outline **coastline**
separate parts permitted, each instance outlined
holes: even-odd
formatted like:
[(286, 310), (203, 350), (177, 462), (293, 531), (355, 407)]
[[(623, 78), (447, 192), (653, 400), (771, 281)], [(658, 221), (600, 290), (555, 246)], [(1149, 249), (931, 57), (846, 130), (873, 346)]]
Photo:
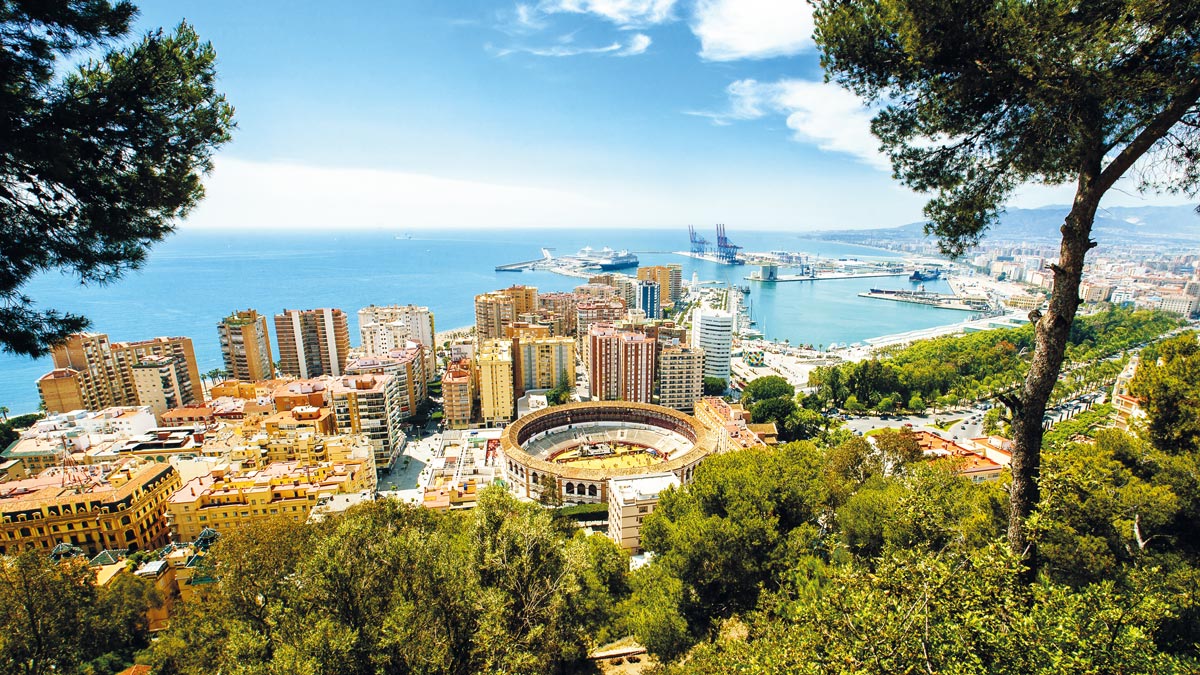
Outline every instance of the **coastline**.
[(436, 349), (447, 342), (469, 337), (473, 335), (475, 329), (474, 324), (462, 327), (456, 328), (445, 331), (441, 331), (435, 332), (434, 340)]

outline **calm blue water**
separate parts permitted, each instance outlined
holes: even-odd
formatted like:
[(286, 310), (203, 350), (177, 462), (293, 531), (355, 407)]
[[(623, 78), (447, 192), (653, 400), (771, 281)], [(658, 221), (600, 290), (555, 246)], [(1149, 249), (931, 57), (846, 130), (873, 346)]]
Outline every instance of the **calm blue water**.
[[(541, 246), (554, 247), (559, 254), (573, 253), (584, 246), (624, 248), (637, 252), (643, 265), (682, 263), (685, 281), (696, 271), (700, 278), (741, 284), (753, 267), (728, 267), (667, 253), (688, 248), (687, 232), (635, 230), (587, 231), (458, 231), (444, 234), (413, 230), (411, 239), (398, 238), (395, 232), (284, 233), (278, 232), (179, 232), (154, 250), (145, 268), (108, 287), (82, 287), (71, 278), (50, 274), (32, 281), (24, 291), (44, 307), (82, 313), (92, 318), (94, 331), (107, 333), (113, 341), (139, 340), (161, 335), (180, 335), (192, 338), (201, 372), (222, 366), (215, 325), (233, 309), (251, 307), (269, 315), (286, 308), (339, 307), (350, 316), (352, 344), (357, 344), (356, 310), (369, 304), (417, 304), (431, 307), (439, 331), (473, 324), (473, 295), (517, 283), (533, 285), (544, 291), (568, 291), (582, 280), (543, 272), (497, 273), (495, 265), (539, 258)], [(865, 338), (946, 324), (969, 318), (963, 312), (857, 297), (871, 286), (898, 288), (910, 285), (902, 278), (871, 279), (753, 285), (750, 299), (758, 326), (769, 338), (810, 344), (853, 343)], [(887, 258), (893, 255), (876, 249), (803, 239), (799, 234), (730, 232), (730, 238), (750, 251), (793, 250), (825, 257)], [(35, 380), (51, 368), (50, 359), (34, 360), (0, 353), (0, 402), (15, 413), (35, 410), (39, 402)], [(927, 290), (949, 292), (944, 282), (929, 282)]]

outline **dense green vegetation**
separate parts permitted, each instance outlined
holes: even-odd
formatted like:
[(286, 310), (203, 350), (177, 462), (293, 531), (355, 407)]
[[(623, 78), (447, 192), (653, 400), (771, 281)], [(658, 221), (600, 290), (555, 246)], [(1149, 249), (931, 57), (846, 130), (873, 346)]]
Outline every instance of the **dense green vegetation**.
[(571, 382), (564, 378), (561, 382), (547, 392), (546, 396), (548, 405), (552, 406), (566, 403), (570, 401), (574, 392), (574, 388)]
[(46, 673), (84, 673), (103, 675), (120, 671), (132, 662), (134, 654), (150, 644), (146, 608), (160, 606), (164, 600), (152, 582), (129, 574), (120, 575), (103, 588), (96, 588), (94, 574), (83, 557), (58, 563), (42, 553), (29, 552), (18, 556), (0, 558), (0, 672), (27, 675)]
[[(937, 338), (886, 351), (879, 358), (815, 369), (808, 384), (816, 387), (820, 403), (852, 411), (873, 410), (923, 409), (927, 404), (944, 408), (987, 397), (1010, 389), (1024, 378), (1033, 350), (1033, 326), (1028, 325), (1013, 329), (999, 329), (958, 336)], [(1066, 368), (1069, 373), (1057, 386), (1054, 393), (1059, 399), (1092, 385), (1110, 380), (1118, 374), (1123, 362), (1103, 360), (1182, 325), (1178, 319), (1163, 313), (1112, 308), (1077, 320), (1070, 333)]]
[(716, 377), (706, 376), (703, 379), (702, 391), (705, 396), (723, 396), (729, 387), (725, 379)]
[(468, 514), (439, 514), (387, 500), (357, 508), (347, 515), (318, 525), (299, 525), (282, 520), (225, 534), (215, 548), (211, 566), (221, 580), (206, 600), (190, 607), (144, 657), (159, 673), (469, 673), (486, 672), (549, 673), (581, 657), (596, 638), (606, 638), (614, 603), (624, 596), (626, 559), (611, 541), (601, 536), (585, 537), (555, 520), (551, 511), (534, 504), (520, 504), (499, 488), (481, 493), (479, 507)]

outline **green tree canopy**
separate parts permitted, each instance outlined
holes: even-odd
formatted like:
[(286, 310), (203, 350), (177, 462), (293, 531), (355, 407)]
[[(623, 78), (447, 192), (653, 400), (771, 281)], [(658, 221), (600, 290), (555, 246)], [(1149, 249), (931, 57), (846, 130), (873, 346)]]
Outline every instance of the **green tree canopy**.
[(703, 377), (703, 394), (706, 396), (721, 396), (728, 390), (728, 383), (724, 379), (710, 376)]
[(755, 379), (748, 383), (743, 392), (743, 402), (748, 405), (755, 401), (761, 401), (774, 398), (793, 398), (795, 394), (794, 388), (785, 378), (778, 376), (766, 376)]
[(83, 316), (38, 308), (34, 300), (21, 292), (26, 282), (37, 273), (57, 269), (77, 275), (83, 283), (108, 283), (143, 263), (151, 245), (163, 239), (202, 196), (201, 175), (210, 170), (212, 152), (230, 139), (233, 110), (215, 89), (215, 51), (185, 23), (169, 34), (158, 30), (127, 48), (98, 51), (128, 36), (136, 10), (130, 2), (11, 0), (0, 4), (0, 134), (4, 148), (0, 165), (0, 350), (31, 356), (43, 356), (56, 341), (89, 325)]
[(1148, 416), (1147, 435), (1157, 448), (1174, 453), (1200, 450), (1200, 344), (1197, 333), (1188, 332), (1148, 349), (1139, 363), (1130, 388), (1131, 393), (1141, 399), (1142, 405)]
[(1035, 556), (1023, 525), (1037, 504), (1043, 415), (1066, 353), (1068, 337), (1080, 302), (1079, 287), (1095, 214), (1104, 195), (1131, 170), (1142, 188), (1196, 193), (1200, 175), (1200, 7), (1192, 0), (1048, 0), (1040, 3), (1017, 0), (819, 0), (816, 4), (816, 37), (828, 77), (858, 94), (877, 109), (871, 126), (901, 183), (932, 196), (926, 206), (927, 231), (937, 235), (944, 250), (958, 256), (978, 241), (1013, 192), (1026, 183), (1075, 184), (1075, 199), (1061, 229), (1062, 239), (1048, 311), (1030, 313), (1035, 329), (1035, 354), (1022, 384), (1003, 399), (1013, 412), (1012, 507), (1009, 535), (1014, 551)]

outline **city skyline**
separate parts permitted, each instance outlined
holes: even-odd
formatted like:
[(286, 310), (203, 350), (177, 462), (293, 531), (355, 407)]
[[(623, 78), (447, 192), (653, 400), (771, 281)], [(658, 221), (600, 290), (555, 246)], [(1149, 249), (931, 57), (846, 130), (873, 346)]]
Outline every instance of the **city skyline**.
[[(730, 222), (742, 229), (800, 230), (887, 227), (921, 220), (923, 199), (894, 182), (867, 129), (869, 114), (851, 94), (822, 81), (807, 2), (770, 0), (563, 0), (444, 3), (420, 1), (398, 7), (379, 2), (359, 2), (322, 12), (274, 3), (147, 3), (141, 7), (138, 32), (189, 22), (217, 49), (220, 85), (236, 107), (239, 127), (206, 181), (207, 197), (180, 226), (186, 228), (398, 229), (409, 230), (485, 227), (673, 227), (688, 223)], [(1020, 208), (1070, 203), (1070, 188), (1027, 187), (1009, 203)], [(1140, 198), (1129, 185), (1106, 200), (1105, 205), (1182, 204), (1179, 198)]]

